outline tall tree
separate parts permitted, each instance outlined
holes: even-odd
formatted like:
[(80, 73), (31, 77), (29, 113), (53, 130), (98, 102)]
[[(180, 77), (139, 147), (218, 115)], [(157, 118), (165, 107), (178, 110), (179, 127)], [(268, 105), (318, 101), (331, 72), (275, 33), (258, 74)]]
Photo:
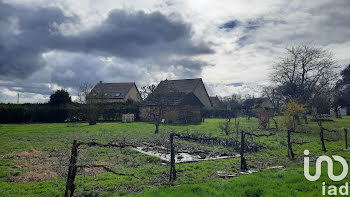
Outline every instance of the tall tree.
[(286, 53), (273, 67), (272, 81), (276, 83), (281, 90), (282, 95), (286, 98), (295, 100), (300, 103), (308, 105), (312, 104), (313, 97), (334, 83), (336, 79), (336, 75), (335, 70), (336, 66), (333, 54), (324, 49), (313, 46), (303, 45), (298, 45), (286, 49)]
[(58, 105), (64, 104), (68, 104), (72, 102), (71, 100), (71, 96), (69, 96), (69, 94), (66, 90), (62, 89), (58, 90), (56, 90), (56, 92), (50, 95), (50, 97), (49, 104)]
[(342, 78), (340, 83), (341, 89), (339, 97), (339, 101), (341, 106), (344, 107), (350, 107), (350, 63), (341, 73)]

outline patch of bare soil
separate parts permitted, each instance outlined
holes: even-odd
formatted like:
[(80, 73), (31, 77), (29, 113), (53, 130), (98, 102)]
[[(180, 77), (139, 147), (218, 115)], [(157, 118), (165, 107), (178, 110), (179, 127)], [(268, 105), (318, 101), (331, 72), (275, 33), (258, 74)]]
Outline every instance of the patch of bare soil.
[(35, 182), (41, 181), (56, 177), (63, 171), (61, 165), (59, 165), (59, 161), (58, 157), (54, 157), (50, 156), (47, 152), (40, 151), (40, 150), (33, 149), (31, 150), (18, 153), (5, 155), (4, 158), (14, 160), (15, 166), (9, 171), (16, 172), (16, 171), (21, 173), (11, 173), (14, 175), (8, 177), (9, 181), (22, 183)]

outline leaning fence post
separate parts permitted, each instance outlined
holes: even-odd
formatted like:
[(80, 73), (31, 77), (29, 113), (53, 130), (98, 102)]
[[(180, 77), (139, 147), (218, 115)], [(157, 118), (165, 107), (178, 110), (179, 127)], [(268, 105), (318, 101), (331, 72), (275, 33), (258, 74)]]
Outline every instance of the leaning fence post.
[(71, 154), (71, 155), (68, 172), (66, 184), (66, 187), (64, 197), (72, 197), (74, 192), (75, 188), (74, 182), (77, 170), (76, 162), (77, 160), (77, 156), (78, 150), (77, 152), (78, 147), (76, 139), (75, 141), (74, 139)]
[(345, 148), (348, 149), (348, 143), (347, 136), (348, 132), (347, 134), (347, 128), (344, 128), (345, 138)]
[(175, 181), (176, 180), (176, 176), (175, 161), (175, 153), (173, 140), (174, 136), (174, 133), (171, 133), (170, 136), (170, 146), (171, 150), (170, 167), (170, 171), (169, 182)]

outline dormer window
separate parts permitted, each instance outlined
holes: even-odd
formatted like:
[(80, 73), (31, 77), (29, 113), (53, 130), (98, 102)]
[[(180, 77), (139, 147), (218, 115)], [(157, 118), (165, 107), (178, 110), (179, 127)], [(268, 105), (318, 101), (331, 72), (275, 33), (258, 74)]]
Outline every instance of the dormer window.
[(118, 97), (122, 94), (118, 92), (114, 95), (117, 97)]

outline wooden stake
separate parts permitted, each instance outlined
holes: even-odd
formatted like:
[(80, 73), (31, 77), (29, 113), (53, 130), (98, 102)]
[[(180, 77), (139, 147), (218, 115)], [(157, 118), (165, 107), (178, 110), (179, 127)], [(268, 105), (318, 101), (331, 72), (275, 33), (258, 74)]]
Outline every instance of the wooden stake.
[(170, 167), (170, 171), (169, 182), (175, 181), (176, 180), (176, 176), (175, 161), (175, 152), (173, 140), (174, 136), (174, 133), (171, 133), (170, 136), (170, 144), (171, 152)]
[(348, 145), (347, 134), (347, 128), (344, 128), (345, 138), (345, 148), (348, 149)]
[(66, 187), (64, 197), (72, 197), (74, 193), (75, 187), (74, 182), (77, 170), (76, 161), (77, 161), (78, 147), (76, 139), (75, 141), (74, 139), (73, 144), (71, 154), (70, 162), (68, 172), (66, 184)]

